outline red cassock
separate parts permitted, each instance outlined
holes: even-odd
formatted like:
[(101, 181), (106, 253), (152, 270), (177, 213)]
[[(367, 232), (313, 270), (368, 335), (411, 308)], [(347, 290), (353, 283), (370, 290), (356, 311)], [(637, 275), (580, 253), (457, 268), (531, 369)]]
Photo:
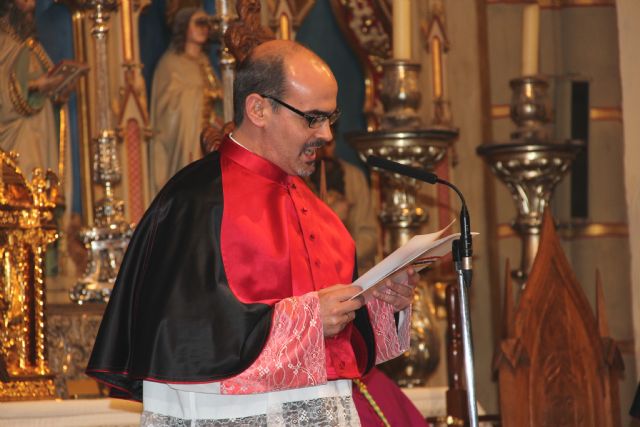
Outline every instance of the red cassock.
[(359, 377), (370, 370), (373, 365), (401, 354), (408, 345), (408, 326), (398, 333), (391, 306), (374, 300), (357, 311), (355, 320), (337, 336), (327, 339), (323, 338), (316, 291), (335, 284), (351, 284), (355, 273), (355, 245), (339, 218), (311, 192), (300, 178), (288, 175), (275, 165), (241, 147), (227, 138), (218, 151), (186, 167), (170, 180), (154, 201), (138, 225), (127, 250), (98, 334), (87, 370), (88, 374), (109, 385), (113, 396), (142, 400), (142, 380), (170, 383), (193, 383), (220, 382), (221, 393), (240, 394), (273, 391), (321, 384), (330, 379)]

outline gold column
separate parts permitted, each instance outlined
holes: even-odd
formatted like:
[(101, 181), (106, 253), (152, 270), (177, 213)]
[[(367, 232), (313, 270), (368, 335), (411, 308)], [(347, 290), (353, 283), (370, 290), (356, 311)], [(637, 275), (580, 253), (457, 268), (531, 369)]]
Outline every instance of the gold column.
[[(91, 124), (90, 111), (89, 83), (87, 75), (80, 78), (77, 90), (77, 97), (79, 140), (80, 167), (81, 185), (81, 194), (83, 222), (86, 226), (92, 226), (94, 221), (93, 210), (93, 201), (94, 197), (91, 176), (91, 147), (90, 122)], [(84, 37), (85, 31), (85, 14), (79, 10), (72, 13), (74, 54), (77, 61), (87, 63), (87, 48)]]
[(433, 37), (430, 43), (430, 46), (432, 54), (432, 62), (433, 84), (433, 92), (434, 98), (440, 99), (443, 95), (443, 81), (442, 58), (442, 43), (439, 37)]

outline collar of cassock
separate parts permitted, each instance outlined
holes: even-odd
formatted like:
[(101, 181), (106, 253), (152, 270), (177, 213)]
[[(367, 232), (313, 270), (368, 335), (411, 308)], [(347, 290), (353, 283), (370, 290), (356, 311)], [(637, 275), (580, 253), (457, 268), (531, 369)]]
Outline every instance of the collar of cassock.
[(279, 183), (285, 186), (290, 185), (295, 177), (288, 174), (279, 167), (268, 160), (252, 152), (243, 146), (232, 137), (231, 134), (225, 136), (219, 150), (222, 155), (228, 157), (245, 168), (265, 178)]

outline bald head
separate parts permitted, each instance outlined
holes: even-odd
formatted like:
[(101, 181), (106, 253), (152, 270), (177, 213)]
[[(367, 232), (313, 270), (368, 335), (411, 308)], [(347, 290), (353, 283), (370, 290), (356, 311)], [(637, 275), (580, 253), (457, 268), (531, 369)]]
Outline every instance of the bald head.
[[(237, 126), (241, 125), (244, 119), (245, 100), (252, 93), (262, 94), (281, 99), (285, 98), (288, 92), (293, 89), (305, 89), (310, 81), (338, 85), (329, 67), (322, 59), (309, 49), (293, 41), (281, 40), (273, 40), (258, 45), (238, 67), (234, 84), (234, 120)], [(278, 109), (280, 105), (272, 102), (273, 109)]]

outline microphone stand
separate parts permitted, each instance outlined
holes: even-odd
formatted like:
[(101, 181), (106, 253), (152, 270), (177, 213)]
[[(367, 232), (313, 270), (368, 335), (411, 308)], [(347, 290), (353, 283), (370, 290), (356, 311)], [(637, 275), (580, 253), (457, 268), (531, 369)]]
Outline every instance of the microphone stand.
[(460, 239), (455, 239), (452, 243), (452, 253), (454, 260), (454, 265), (457, 273), (460, 304), (460, 311), (462, 326), (462, 332), (464, 355), (465, 376), (467, 388), (467, 403), (469, 414), (469, 419), (471, 427), (478, 427), (478, 421), (477, 404), (475, 386), (475, 378), (470, 319), (467, 288), (471, 283), (465, 281), (461, 254)]
[(459, 303), (462, 328), (465, 376), (467, 389), (467, 404), (469, 416), (469, 423), (471, 427), (478, 427), (478, 420), (473, 353), (469, 305), (468, 300), (468, 290), (472, 283), (472, 239), (470, 225), (470, 219), (465, 200), (462, 194), (456, 186), (432, 173), (416, 168), (375, 156), (368, 156), (367, 163), (371, 166), (383, 169), (401, 175), (409, 177), (431, 184), (441, 184), (447, 186), (455, 191), (461, 200), (460, 224), (461, 228), (460, 238), (452, 241), (452, 254), (457, 275), (460, 304)]

